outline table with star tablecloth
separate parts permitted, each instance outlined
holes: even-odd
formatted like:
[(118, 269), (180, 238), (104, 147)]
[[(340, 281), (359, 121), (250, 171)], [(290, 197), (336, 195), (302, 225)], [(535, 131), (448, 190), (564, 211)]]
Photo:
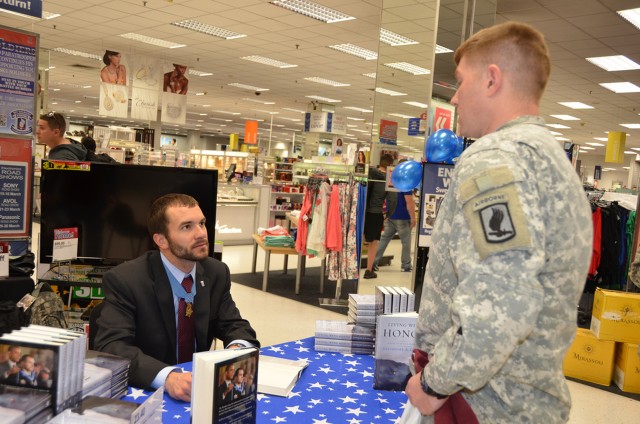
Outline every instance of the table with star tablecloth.
[[(401, 415), (407, 398), (403, 392), (380, 391), (373, 389), (374, 356), (321, 352), (314, 351), (313, 337), (261, 348), (260, 354), (291, 359), (303, 359), (310, 362), (289, 397), (272, 396), (259, 393), (257, 407), (257, 423), (295, 423), (330, 424), (345, 423), (350, 424), (395, 423)], [(163, 408), (163, 423), (190, 423), (190, 404), (175, 400), (165, 394)], [(152, 393), (141, 389), (129, 388), (128, 394), (122, 399), (140, 403)], [(191, 363), (183, 364), (184, 371), (191, 371)]]

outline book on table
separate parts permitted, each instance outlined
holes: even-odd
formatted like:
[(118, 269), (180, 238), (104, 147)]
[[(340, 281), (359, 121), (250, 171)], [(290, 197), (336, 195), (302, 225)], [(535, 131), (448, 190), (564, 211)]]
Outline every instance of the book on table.
[(418, 315), (415, 311), (378, 316), (376, 329), (374, 373), (374, 389), (396, 391), (404, 390), (407, 382), (411, 375), (409, 365), (415, 342), (415, 332)]
[(285, 397), (289, 395), (300, 377), (304, 369), (308, 366), (308, 362), (303, 360), (291, 360), (283, 358), (261, 355), (259, 361), (260, 377), (257, 389), (259, 393), (268, 394)]
[(198, 352), (193, 355), (193, 373), (191, 402), (192, 414), (192, 423), (197, 424), (203, 423), (228, 424), (252, 424), (256, 422), (256, 407), (257, 399), (259, 352), (257, 348), (244, 348)]

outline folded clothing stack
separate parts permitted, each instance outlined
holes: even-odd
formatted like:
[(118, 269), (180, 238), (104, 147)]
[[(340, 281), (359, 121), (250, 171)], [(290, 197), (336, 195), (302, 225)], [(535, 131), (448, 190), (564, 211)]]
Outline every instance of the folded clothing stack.
[(294, 247), (295, 243), (294, 238), (290, 235), (286, 229), (281, 226), (274, 226), (266, 229), (262, 228), (258, 228), (258, 234), (261, 236), (265, 246), (268, 247)]

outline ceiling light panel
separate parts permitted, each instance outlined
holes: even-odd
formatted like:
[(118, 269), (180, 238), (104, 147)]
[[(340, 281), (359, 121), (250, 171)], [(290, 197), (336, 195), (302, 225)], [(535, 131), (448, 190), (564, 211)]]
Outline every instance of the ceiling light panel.
[(258, 92), (269, 91), (269, 89), (267, 88), (263, 88), (245, 84), (239, 83), (234, 83), (236, 82), (232, 83), (227, 84), (227, 85), (235, 87)]
[(622, 126), (631, 129), (640, 129), (640, 124), (638, 123), (630, 123), (628, 124), (619, 124)]
[(357, 19), (354, 17), (316, 3), (304, 0), (274, 0), (269, 3), (295, 12), (321, 21), (327, 23), (334, 23)]
[(242, 57), (242, 59), (247, 60), (266, 65), (281, 68), (289, 68), (296, 67), (299, 65), (291, 64), (262, 56), (256, 55), (248, 56)]
[(428, 108), (428, 104), (415, 101), (410, 101), (402, 103), (412, 106), (423, 108)]
[(342, 101), (340, 100), (338, 100), (320, 96), (314, 95), (307, 95), (309, 96), (305, 96), (305, 97), (321, 101), (332, 103), (338, 103)]
[(141, 34), (133, 33), (126, 33), (124, 34), (120, 34), (121, 37), (157, 46), (171, 49), (184, 47), (187, 45), (175, 43), (169, 41), (147, 36)]
[(415, 75), (427, 75), (431, 73), (431, 71), (427, 69), (405, 62), (396, 62), (392, 63), (387, 63), (383, 65), (406, 72)]
[(571, 127), (561, 124), (545, 124), (549, 127), (559, 129), (570, 129)]
[(391, 90), (379, 87), (378, 87), (374, 90), (379, 93), (388, 95), (393, 96), (404, 96), (408, 94)]
[(560, 120), (568, 121), (579, 120), (581, 119), (570, 115), (565, 115), (559, 114), (557, 115), (550, 115), (550, 116)]
[(355, 56), (362, 58), (366, 60), (376, 60), (378, 57), (377, 53), (374, 51), (359, 47), (350, 43), (343, 44), (333, 45), (327, 47)]
[(450, 49), (440, 45), (436, 44), (435, 54), (449, 53), (454, 51)]
[(557, 102), (561, 105), (574, 109), (593, 109), (593, 107), (589, 105), (579, 102)]
[(629, 9), (625, 10), (617, 11), (617, 13), (628, 21), (633, 25), (639, 29), (640, 29), (640, 8), (637, 8), (633, 9)]
[(344, 109), (347, 109), (361, 112), (366, 113), (371, 113), (374, 111), (370, 109), (366, 109), (352, 106), (345, 106)]
[(628, 82), (617, 82), (613, 83), (600, 83), (599, 85), (603, 87), (616, 93), (629, 93), (640, 92), (640, 87), (632, 83)]
[(342, 83), (323, 78), (319, 77), (306, 77), (305, 80), (318, 83), (335, 87), (339, 87), (350, 86), (350, 84), (346, 83)]
[(602, 147), (605, 145), (601, 143), (592, 142), (588, 142), (585, 144), (592, 146), (598, 147)]
[(232, 31), (217, 27), (201, 22), (193, 20), (183, 20), (185, 21), (173, 22), (172, 25), (180, 27), (212, 36), (229, 40), (230, 39), (235, 39), (245, 37), (247, 35), (238, 33)]
[(616, 71), (635, 70), (640, 69), (640, 65), (627, 57), (622, 55), (616, 55), (614, 56), (610, 56), (594, 57), (586, 58), (586, 60), (595, 65), (607, 71)]
[(419, 44), (419, 42), (410, 38), (401, 35), (391, 31), (381, 28), (380, 33), (380, 41), (386, 44), (393, 46), (399, 46)]
[(213, 74), (213, 73), (197, 70), (189, 68), (188, 70), (188, 74), (191, 75), (203, 77), (206, 76), (212, 76)]
[(247, 98), (243, 98), (244, 101), (246, 101), (263, 104), (266, 105), (271, 105), (275, 104), (275, 102), (259, 100), (257, 99)]
[(375, 73), (370, 73), (362, 74), (362, 76), (363, 76), (374, 79), (376, 78), (376, 73), (374, 72)]
[(102, 56), (96, 54), (79, 51), (65, 48), (59, 48), (54, 48), (53, 51), (54, 51), (75, 56), (83, 57), (102, 61)]

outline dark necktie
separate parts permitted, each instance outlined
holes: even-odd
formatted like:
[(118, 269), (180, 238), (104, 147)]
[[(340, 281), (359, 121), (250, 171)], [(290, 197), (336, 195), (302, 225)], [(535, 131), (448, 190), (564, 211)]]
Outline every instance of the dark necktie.
[[(188, 305), (184, 298), (179, 298), (178, 315), (178, 363), (191, 362), (195, 344), (194, 331), (194, 324), (193, 305)], [(181, 284), (187, 293), (191, 293), (193, 282), (191, 275), (186, 275)]]

